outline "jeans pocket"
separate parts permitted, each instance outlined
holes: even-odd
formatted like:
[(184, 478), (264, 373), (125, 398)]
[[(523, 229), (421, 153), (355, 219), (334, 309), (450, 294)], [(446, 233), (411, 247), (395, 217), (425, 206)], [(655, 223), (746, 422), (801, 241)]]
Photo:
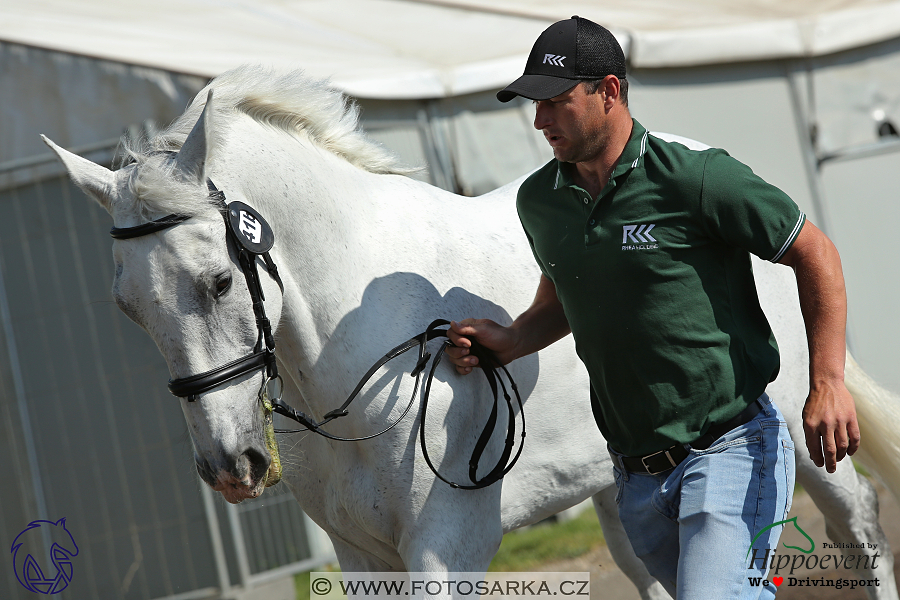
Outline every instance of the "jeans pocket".
[(783, 456), (787, 486), (786, 494), (787, 496), (784, 517), (786, 519), (792, 507), (793, 494), (795, 485), (795, 475), (796, 471), (795, 454), (795, 448), (792, 440), (784, 438), (781, 442), (781, 449)]
[(720, 453), (730, 448), (738, 446), (759, 443), (761, 439), (760, 435), (751, 435), (753, 436), (740, 437), (733, 439), (725, 439), (716, 443), (705, 449), (700, 449), (690, 448), (690, 453), (699, 456)]
[(624, 484), (623, 480), (623, 476), (619, 468), (614, 466), (613, 468), (614, 474), (614, 478), (617, 491), (615, 499), (617, 506), (619, 505), (623, 494)]

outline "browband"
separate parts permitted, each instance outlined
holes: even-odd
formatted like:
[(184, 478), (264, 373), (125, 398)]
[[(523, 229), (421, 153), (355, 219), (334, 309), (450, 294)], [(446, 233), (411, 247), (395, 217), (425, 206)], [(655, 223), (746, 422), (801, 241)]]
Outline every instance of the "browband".
[(189, 219), (189, 215), (181, 215), (171, 214), (156, 220), (136, 226), (123, 228), (113, 227), (110, 230), (110, 235), (115, 239), (125, 240), (139, 237), (151, 234), (177, 225)]

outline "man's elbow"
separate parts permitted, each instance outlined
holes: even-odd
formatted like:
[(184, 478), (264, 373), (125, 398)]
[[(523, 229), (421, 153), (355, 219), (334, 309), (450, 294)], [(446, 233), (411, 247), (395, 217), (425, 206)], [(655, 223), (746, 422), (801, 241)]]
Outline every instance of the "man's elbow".
[(836, 247), (827, 235), (811, 222), (808, 219), (794, 243), (778, 262), (791, 267), (796, 270), (808, 265), (825, 263), (840, 268), (840, 257)]

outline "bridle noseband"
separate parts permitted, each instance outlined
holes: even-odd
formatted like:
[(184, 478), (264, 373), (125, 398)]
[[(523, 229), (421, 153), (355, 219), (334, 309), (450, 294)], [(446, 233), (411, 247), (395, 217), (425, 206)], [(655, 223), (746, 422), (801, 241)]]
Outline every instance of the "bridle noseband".
[[(294, 433), (308, 430), (330, 439), (340, 441), (361, 441), (376, 437), (395, 427), (409, 412), (418, 391), (422, 374), (432, 355), (426, 351), (426, 343), (438, 337), (447, 337), (447, 330), (437, 328), (450, 323), (443, 320), (434, 320), (424, 332), (392, 349), (371, 367), (341, 407), (327, 413), (320, 422), (284, 403), (281, 398), (283, 385), (277, 370), (274, 336), (264, 309), (264, 297), (257, 266), (257, 257), (261, 257), (269, 274), (284, 292), (284, 286), (269, 252), (274, 242), (274, 234), (261, 215), (252, 208), (240, 202), (227, 203), (225, 195), (207, 178), (210, 199), (217, 204), (226, 226), (226, 239), (238, 248), (238, 257), (251, 297), (258, 333), (256, 344), (250, 354), (199, 374), (169, 380), (168, 387), (172, 394), (194, 402), (202, 394), (238, 377), (259, 370), (265, 371), (258, 397), (267, 412), (276, 412), (299, 423), (307, 429), (297, 430), (274, 430), (279, 433)], [(449, 342), (445, 340), (435, 357), (427, 378), (422, 402), (419, 438), (425, 462), (438, 478), (455, 488), (472, 490), (484, 488), (501, 479), (517, 461), (523, 449), (525, 436), (523, 403), (517, 388), (505, 366), (498, 365), (491, 352), (473, 342), (471, 352), (476, 356), (493, 392), (494, 404), (488, 420), (477, 441), (469, 463), (469, 475), (472, 485), (458, 484), (443, 477), (432, 463), (425, 444), (425, 419), (431, 384), (437, 367)], [(418, 348), (418, 362), (410, 375), (415, 376), (416, 382), (408, 404), (403, 412), (394, 422), (378, 433), (356, 438), (339, 437), (321, 429), (322, 425), (348, 414), (348, 407), (375, 373), (388, 362), (413, 348)], [(508, 425), (504, 448), (496, 466), (480, 480), (476, 476), (479, 460), (489, 442), (498, 419), (498, 382), (508, 406)], [(110, 234), (114, 239), (127, 240), (162, 231), (185, 222), (191, 216), (172, 214), (137, 226), (121, 228), (112, 226)], [(503, 371), (517, 400), (523, 426), (518, 451), (512, 456), (515, 440), (515, 416), (511, 397), (497, 371), (498, 367)]]

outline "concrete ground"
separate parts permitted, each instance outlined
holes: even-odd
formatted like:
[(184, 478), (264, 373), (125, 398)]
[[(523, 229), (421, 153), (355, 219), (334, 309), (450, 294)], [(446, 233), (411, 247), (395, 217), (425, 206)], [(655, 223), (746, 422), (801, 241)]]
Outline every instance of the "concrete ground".
[[(603, 546), (597, 550), (576, 559), (544, 565), (540, 570), (552, 572), (591, 572), (591, 599), (641, 600), (635, 587), (615, 565), (607, 548)], [(824, 519), (808, 495), (802, 491), (796, 494), (789, 517), (798, 517), (797, 522), (816, 543), (817, 549), (814, 554), (837, 554), (840, 550), (822, 550), (822, 542), (830, 542), (825, 533)], [(786, 576), (777, 593), (778, 600), (866, 600), (865, 591), (845, 588), (838, 590), (833, 587), (802, 587), (790, 585)], [(900, 587), (900, 505), (897, 501), (885, 488), (876, 483), (880, 504), (880, 521), (892, 546), (895, 557), (895, 579)], [(848, 578), (847, 571), (843, 569), (830, 571), (804, 571), (797, 569), (793, 576), (798, 579), (805, 578), (825, 579)], [(808, 544), (798, 532), (786, 533), (782, 539), (791, 545), (801, 547)], [(781, 548), (779, 552), (800, 553)]]

